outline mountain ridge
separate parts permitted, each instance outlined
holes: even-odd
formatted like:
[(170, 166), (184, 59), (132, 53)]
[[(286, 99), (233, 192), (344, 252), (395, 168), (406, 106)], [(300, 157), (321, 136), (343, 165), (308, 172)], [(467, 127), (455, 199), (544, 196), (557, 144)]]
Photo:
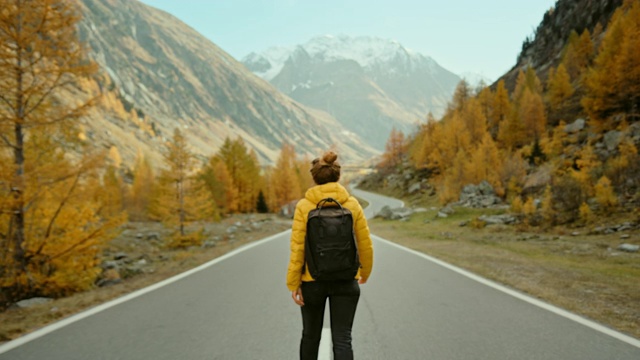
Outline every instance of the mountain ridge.
[[(84, 16), (80, 24), (80, 35), (91, 47), (90, 55), (99, 65), (118, 93), (128, 111), (132, 108), (144, 117), (153, 129), (152, 139), (142, 138), (139, 144), (126, 144), (114, 138), (102, 140), (125, 150), (123, 156), (129, 163), (136, 153), (136, 147), (144, 147), (147, 151), (158, 152), (176, 126), (185, 130), (195, 153), (205, 157), (212, 155), (227, 137), (242, 137), (249, 147), (254, 149), (263, 163), (274, 163), (283, 142), (292, 143), (302, 153), (316, 154), (336, 144), (346, 160), (361, 160), (378, 153), (362, 141), (357, 134), (349, 133), (329, 114), (297, 103), (245, 69), (240, 63), (202, 35), (170, 14), (136, 1), (114, 0), (78, 0)], [(113, 124), (126, 128), (130, 124), (120, 124), (114, 119)], [(93, 133), (99, 133), (97, 123)]]
[(301, 103), (328, 112), (339, 120), (352, 132), (360, 133), (364, 139), (368, 139), (370, 145), (382, 150), (392, 127), (408, 133), (431, 112), (438, 115), (443, 113), (460, 78), (442, 67), (432, 58), (407, 49), (397, 41), (372, 37), (357, 37), (324, 35), (315, 37), (303, 44), (287, 47), (271, 47), (260, 53), (252, 52), (242, 59), (244, 65), (251, 71), (269, 81), (281, 91)]

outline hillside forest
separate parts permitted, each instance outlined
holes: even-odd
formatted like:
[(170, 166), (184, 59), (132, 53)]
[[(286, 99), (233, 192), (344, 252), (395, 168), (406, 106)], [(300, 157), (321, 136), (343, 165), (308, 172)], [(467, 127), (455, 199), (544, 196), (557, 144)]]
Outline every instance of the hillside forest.
[(106, 108), (119, 110), (124, 119), (139, 119), (137, 114), (128, 114), (100, 73), (97, 65), (88, 59), (86, 46), (79, 41), (77, 31), (80, 14), (71, 2), (50, 0), (13, 2), (0, 11), (0, 197), (0, 310), (19, 300), (35, 296), (61, 297), (93, 287), (101, 271), (99, 252), (119, 233), (122, 224), (128, 221), (158, 221), (175, 230), (166, 245), (169, 249), (200, 245), (203, 239), (202, 231), (186, 231), (187, 225), (200, 221), (216, 221), (227, 214), (274, 211), (284, 204), (300, 198), (312, 182), (308, 169), (311, 159), (297, 159), (293, 146), (285, 143), (275, 166), (261, 166), (255, 153), (246, 146), (242, 139), (227, 139), (217, 152), (206, 160), (190, 151), (189, 140), (178, 128), (166, 143), (161, 166), (153, 167), (148, 155), (140, 151), (132, 168), (125, 166), (116, 147), (102, 150), (90, 141), (82, 127), (88, 113)]
[(492, 86), (472, 89), (463, 81), (459, 83), (445, 115), (439, 121), (429, 114), (426, 122), (408, 136), (394, 130), (389, 137), (379, 169), (382, 175), (408, 168), (423, 174), (435, 188), (439, 201), (443, 204), (457, 201), (464, 186), (487, 181), (526, 223), (546, 227), (562, 224), (584, 226), (601, 217), (621, 213), (640, 215), (640, 159), (638, 155), (640, 138), (640, 2), (627, 0), (614, 14), (604, 32), (600, 23), (591, 31), (572, 32), (555, 66), (544, 70), (527, 67), (520, 69), (514, 88), (510, 92), (502, 79)]
[[(13, 2), (0, 11), (0, 310), (21, 299), (36, 296), (59, 297), (92, 288), (101, 271), (99, 254), (127, 221), (160, 221), (175, 231), (165, 245), (171, 249), (201, 244), (203, 231), (187, 231), (187, 225), (216, 220), (228, 214), (277, 211), (281, 206), (301, 198), (312, 182), (308, 169), (311, 159), (297, 157), (295, 147), (284, 142), (274, 166), (261, 166), (255, 153), (240, 138), (228, 139), (209, 159), (194, 155), (189, 146), (189, 140), (179, 128), (166, 142), (161, 166), (153, 166), (149, 155), (140, 151), (131, 169), (124, 164), (116, 147), (100, 149), (88, 139), (82, 126), (87, 114), (107, 106), (118, 107), (128, 120), (141, 118), (119, 105), (109, 83), (95, 63), (88, 58), (86, 46), (78, 39), (77, 26), (81, 15), (70, 2), (51, 0)], [(640, 164), (638, 157), (640, 90), (640, 3), (628, 0), (616, 13), (604, 32), (601, 27), (571, 35), (556, 67), (542, 72), (530, 67), (522, 70), (512, 91), (508, 91), (504, 82), (474, 90), (461, 81), (444, 116), (438, 122), (430, 115), (414, 134), (406, 136), (393, 130), (379, 169), (381, 175), (408, 166), (427, 172), (442, 204), (456, 200), (463, 186), (487, 180), (530, 224), (548, 226), (564, 223), (589, 223), (594, 217), (639, 208)], [(584, 119), (585, 125), (576, 130), (575, 119)]]

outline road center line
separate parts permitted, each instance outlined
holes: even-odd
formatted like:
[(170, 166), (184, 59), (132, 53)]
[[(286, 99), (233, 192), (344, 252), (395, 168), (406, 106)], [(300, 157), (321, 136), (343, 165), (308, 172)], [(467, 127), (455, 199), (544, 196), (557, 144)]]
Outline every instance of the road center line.
[(332, 347), (331, 332), (330, 328), (322, 328), (321, 338), (320, 345), (319, 344), (318, 360), (332, 360)]

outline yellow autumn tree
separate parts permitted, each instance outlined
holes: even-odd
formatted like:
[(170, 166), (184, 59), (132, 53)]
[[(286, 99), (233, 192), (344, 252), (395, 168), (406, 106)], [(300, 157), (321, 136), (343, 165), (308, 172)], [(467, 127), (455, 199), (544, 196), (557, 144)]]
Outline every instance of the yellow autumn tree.
[(487, 120), (480, 103), (477, 98), (471, 98), (466, 103), (462, 110), (460, 111), (460, 115), (463, 120), (470, 135), (471, 143), (473, 145), (479, 144), (483, 139), (484, 135), (487, 131)]
[[(98, 95), (78, 93), (80, 84), (97, 71), (96, 65), (87, 59), (85, 46), (77, 39), (76, 26), (80, 18), (79, 10), (72, 2), (53, 0), (4, 0), (0, 9), (0, 157), (4, 163), (0, 181), (0, 193), (4, 194), (0, 219), (0, 304), (35, 295), (58, 296), (91, 287), (100, 271), (98, 262), (100, 250), (115, 234), (112, 230), (124, 220), (120, 215), (110, 217), (98, 213), (103, 204), (95, 202), (96, 180), (105, 155), (91, 155), (91, 148), (78, 137), (79, 131), (75, 121), (97, 102)], [(71, 148), (79, 151), (67, 155)]]
[(400, 131), (393, 127), (390, 134), (385, 147), (385, 151), (382, 156), (382, 160), (379, 166), (384, 169), (391, 169), (395, 168), (401, 164), (405, 153), (405, 140), (404, 133)]
[(512, 111), (508, 92), (505, 86), (504, 80), (500, 80), (496, 86), (496, 90), (494, 96), (491, 116), (488, 120), (489, 131), (494, 139), (498, 139), (498, 132), (503, 123), (506, 123), (507, 119)]
[(527, 90), (522, 97), (519, 106), (519, 111), (518, 116), (522, 125), (524, 126), (525, 139), (528, 139), (530, 143), (535, 140), (541, 139), (545, 134), (547, 120), (545, 107), (541, 96), (537, 93)]
[(219, 157), (212, 156), (207, 164), (203, 169), (201, 173), (202, 180), (211, 194), (221, 214), (235, 213), (238, 209), (238, 194), (226, 165)]
[(640, 3), (636, 1), (625, 1), (623, 5), (617, 9), (611, 19), (593, 66), (585, 80), (586, 93), (582, 101), (584, 107), (595, 129), (599, 131), (613, 129), (617, 125), (612, 123), (614, 114), (625, 114), (630, 118), (636, 120), (640, 118), (640, 35)]
[(470, 157), (470, 161), (466, 163), (467, 182), (477, 184), (484, 180), (488, 182), (492, 185), (499, 196), (503, 196), (505, 191), (500, 174), (496, 169), (502, 169), (503, 165), (503, 159), (497, 146), (488, 132), (485, 132), (482, 141), (472, 153)]
[(592, 144), (588, 144), (583, 146), (578, 153), (578, 157), (575, 161), (575, 165), (569, 169), (570, 173), (578, 182), (582, 188), (583, 191), (590, 197), (593, 193), (594, 185), (592, 180), (594, 171), (601, 166), (601, 163), (594, 151)]
[(164, 157), (166, 168), (162, 169), (159, 174), (151, 203), (150, 212), (153, 218), (162, 221), (165, 225), (176, 228), (176, 232), (167, 245), (171, 247), (183, 247), (200, 244), (202, 239), (197, 233), (188, 233), (186, 227), (194, 222), (204, 220), (215, 220), (219, 216), (216, 204), (197, 171), (195, 155), (189, 150), (187, 140), (177, 127), (173, 135), (172, 141), (168, 142), (165, 150)]
[(571, 83), (569, 75), (563, 64), (559, 64), (557, 70), (551, 69), (549, 73), (548, 88), (546, 98), (549, 105), (549, 110), (553, 119), (560, 119), (564, 117), (566, 109), (571, 105), (567, 103), (573, 95), (575, 91)]
[(580, 82), (582, 77), (591, 63), (594, 53), (594, 47), (589, 30), (585, 29), (580, 36), (574, 29), (570, 35), (562, 57), (562, 64), (566, 69), (572, 80), (576, 80)]
[(438, 190), (439, 201), (444, 204), (449, 202), (458, 200), (460, 192), (464, 185), (470, 183), (467, 172), (465, 170), (469, 157), (467, 152), (463, 148), (459, 148), (452, 162), (451, 166), (447, 167), (441, 180)]
[(132, 220), (140, 221), (148, 219), (148, 213), (151, 194), (155, 180), (154, 172), (147, 157), (139, 150), (135, 162), (133, 170), (133, 182), (131, 186), (131, 190), (128, 203), (126, 207), (129, 215)]
[(611, 185), (611, 181), (605, 176), (600, 178), (595, 186), (595, 194), (596, 200), (601, 207), (606, 211), (610, 211), (618, 204), (618, 200), (613, 189)]
[(237, 199), (237, 211), (243, 213), (251, 212), (255, 211), (259, 192), (263, 187), (263, 180), (260, 174), (260, 169), (257, 157), (253, 151), (249, 151), (241, 138), (234, 140), (227, 138), (216, 155), (226, 166), (235, 188)]
[(270, 187), (273, 188), (275, 199), (275, 204), (277, 208), (294, 200), (300, 199), (302, 191), (300, 187), (300, 182), (296, 173), (295, 152), (294, 146), (285, 142), (282, 146), (280, 153), (270, 177), (271, 182)]
[(426, 123), (421, 126), (414, 139), (413, 150), (411, 156), (411, 158), (416, 167), (421, 168), (437, 167), (438, 163), (432, 157), (433, 153), (437, 150), (436, 141), (438, 129), (441, 125), (435, 119), (430, 112)]

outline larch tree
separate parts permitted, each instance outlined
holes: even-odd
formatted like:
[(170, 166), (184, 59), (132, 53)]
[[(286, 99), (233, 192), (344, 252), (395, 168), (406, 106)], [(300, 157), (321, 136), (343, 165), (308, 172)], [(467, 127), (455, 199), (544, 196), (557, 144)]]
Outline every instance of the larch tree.
[(488, 120), (489, 131), (494, 139), (498, 139), (499, 128), (506, 122), (512, 111), (508, 92), (505, 86), (504, 80), (500, 80), (497, 85), (493, 100), (492, 115)]
[(623, 114), (636, 121), (640, 118), (640, 35), (640, 4), (636, 1), (626, 1), (614, 14), (602, 41), (599, 52), (585, 80), (586, 92), (582, 102), (593, 126), (600, 131), (615, 128), (616, 124), (611, 123), (612, 115)]
[(387, 169), (395, 168), (401, 164), (405, 153), (405, 140), (404, 133), (394, 127), (392, 129), (386, 144), (385, 147), (385, 151), (382, 156), (381, 167)]
[(527, 90), (524, 94), (520, 102), (519, 111), (518, 115), (524, 127), (526, 138), (530, 140), (528, 141), (541, 139), (545, 133), (547, 122), (545, 107), (541, 96), (537, 93)]
[(238, 212), (238, 197), (237, 190), (233, 184), (233, 180), (229, 172), (225, 163), (218, 157), (212, 156), (209, 161), (204, 167), (201, 173), (201, 177), (212, 196), (220, 212), (226, 214)]
[(466, 80), (462, 79), (457, 85), (454, 91), (452, 102), (449, 106), (449, 111), (458, 111), (462, 109), (467, 101), (467, 100), (471, 98), (471, 90)]
[(105, 155), (91, 155), (90, 147), (78, 138), (78, 127), (75, 121), (97, 102), (99, 95), (78, 92), (78, 88), (97, 72), (97, 66), (86, 58), (86, 49), (77, 36), (76, 25), (81, 18), (75, 2), (60, 0), (4, 0), (0, 12), (0, 158), (4, 164), (0, 180), (0, 189), (3, 201), (0, 217), (0, 279), (1, 307), (7, 302), (34, 295), (58, 296), (91, 287), (99, 271), (98, 255), (103, 245), (115, 235), (112, 230), (124, 219), (120, 216), (104, 217), (98, 213), (103, 204), (95, 203), (94, 184)]
[(270, 187), (274, 188), (274, 193), (276, 200), (275, 204), (278, 208), (288, 203), (301, 197), (300, 181), (296, 173), (295, 158), (295, 150), (294, 146), (285, 142), (282, 146), (280, 153), (270, 177), (271, 182)]
[(487, 119), (479, 101), (477, 98), (470, 98), (461, 111), (460, 115), (464, 121), (471, 138), (471, 142), (473, 145), (478, 144), (482, 141), (484, 135), (487, 131)]
[(237, 208), (239, 212), (244, 213), (251, 212), (255, 210), (257, 198), (259, 191), (262, 187), (262, 180), (260, 176), (260, 168), (255, 154), (249, 151), (241, 138), (234, 140), (227, 138), (216, 155), (225, 164), (230, 175), (237, 194)]
[(564, 114), (564, 112), (567, 107), (567, 102), (573, 95), (575, 91), (571, 83), (569, 75), (563, 64), (560, 64), (556, 70), (551, 69), (549, 72), (549, 77), (548, 81), (546, 98), (549, 105), (549, 111), (551, 116), (560, 120)]
[(198, 244), (201, 239), (187, 234), (186, 226), (196, 221), (207, 220), (214, 220), (218, 215), (216, 204), (197, 171), (197, 161), (193, 153), (189, 150), (187, 141), (183, 134), (176, 127), (172, 140), (167, 145), (164, 155), (166, 168), (160, 171), (150, 209), (152, 216), (167, 225), (177, 227), (177, 232), (169, 244), (178, 247)]
[(138, 151), (133, 170), (133, 182), (131, 186), (131, 190), (128, 203), (126, 207), (131, 219), (139, 221), (148, 219), (148, 213), (151, 194), (155, 180), (155, 175), (147, 157), (140, 151)]

